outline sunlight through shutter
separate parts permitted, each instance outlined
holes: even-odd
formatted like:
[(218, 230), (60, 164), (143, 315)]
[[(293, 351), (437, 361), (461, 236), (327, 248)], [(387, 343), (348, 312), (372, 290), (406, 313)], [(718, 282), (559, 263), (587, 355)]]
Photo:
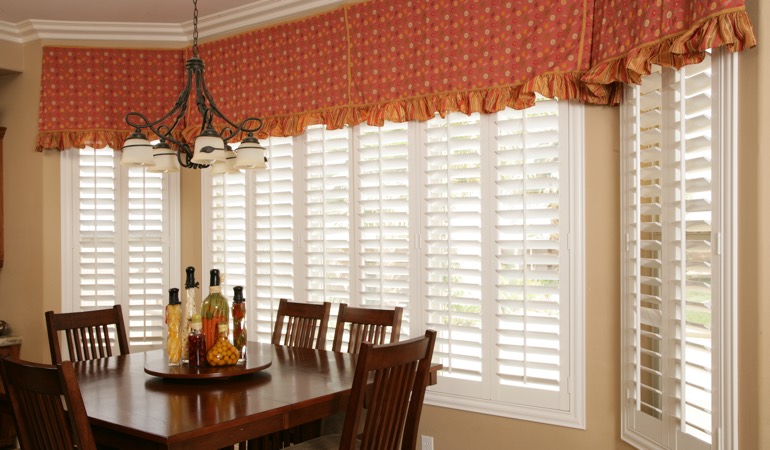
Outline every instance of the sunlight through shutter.
[(296, 169), (293, 153), (293, 138), (271, 137), (263, 141), (269, 160), (267, 170), (252, 171), (254, 175), (254, 183), (251, 189), (254, 207), (255, 246), (253, 256), (254, 283), (247, 299), (250, 303), (249, 312), (253, 316), (249, 320), (250, 324), (256, 324), (257, 336), (261, 342), (270, 342), (272, 329), (278, 304), (280, 298), (294, 299), (294, 234), (295, 230), (294, 211), (295, 206), (294, 175)]
[(130, 345), (135, 349), (162, 345), (163, 330), (163, 307), (167, 299), (171, 261), (170, 198), (167, 176), (157, 173), (148, 173), (140, 168), (120, 168), (120, 154), (109, 148), (97, 149), (86, 148), (77, 150), (77, 157), (72, 160), (77, 167), (75, 177), (78, 201), (74, 227), (76, 247), (75, 252), (77, 286), (73, 290), (73, 310), (90, 310), (107, 308), (115, 304), (123, 305)]
[(306, 165), (305, 169), (306, 213), (305, 245), (306, 261), (307, 299), (301, 299), (311, 303), (320, 303), (326, 301), (333, 303), (350, 303), (350, 284), (351, 256), (350, 221), (351, 214), (350, 192), (351, 188), (350, 171), (350, 132), (348, 128), (330, 131), (319, 126), (307, 128)]
[[(562, 220), (567, 221), (566, 205), (561, 206), (559, 104), (556, 100), (540, 99), (533, 108), (520, 111), (508, 109), (497, 114), (497, 181), (496, 185), (497, 261), (497, 369), (502, 394), (506, 387), (523, 387), (544, 391), (558, 391), (561, 383), (566, 377), (563, 373), (561, 335), (567, 331), (562, 324), (562, 279), (567, 287), (566, 239), (562, 235)], [(512, 388), (508, 393), (511, 401), (526, 403), (529, 395)], [(545, 393), (537, 393), (536, 404), (542, 404)]]
[(643, 78), (640, 89), (628, 89), (624, 107), (626, 133), (636, 142), (624, 155), (623, 171), (624, 201), (623, 220), (626, 243), (624, 254), (624, 292), (627, 312), (625, 317), (626, 360), (632, 364), (632, 377), (625, 378), (629, 427), (664, 448), (679, 449), (711, 449), (712, 445), (714, 390), (712, 340), (713, 306), (717, 298), (713, 268), (716, 263), (713, 245), (712, 223), (717, 212), (712, 205), (712, 194), (718, 190), (712, 183), (712, 87), (711, 58), (708, 54), (703, 62), (676, 71), (655, 66), (652, 74)]

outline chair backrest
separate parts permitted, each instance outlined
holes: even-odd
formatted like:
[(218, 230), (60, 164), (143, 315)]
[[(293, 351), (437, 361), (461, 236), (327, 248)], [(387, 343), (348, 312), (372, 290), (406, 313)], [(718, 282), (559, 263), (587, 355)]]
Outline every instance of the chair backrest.
[(59, 363), (63, 361), (59, 337), (59, 331), (64, 331), (70, 360), (75, 361), (89, 360), (106, 357), (113, 355), (113, 340), (109, 332), (109, 327), (114, 326), (120, 356), (130, 352), (127, 336), (120, 305), (116, 305), (111, 308), (91, 311), (64, 313), (55, 313), (49, 310), (45, 313), (51, 359), (54, 364)]
[(399, 338), (403, 313), (403, 308), (397, 306), (393, 310), (349, 307), (343, 302), (339, 308), (332, 347), (332, 351), (343, 351), (343, 340), (347, 329), (349, 337), (345, 351), (349, 353), (357, 353), (362, 342), (369, 342), (375, 344), (380, 344), (398, 342)]
[(86, 450), (95, 450), (96, 446), (74, 370), (70, 361), (66, 361), (58, 365), (45, 365), (22, 361), (16, 358), (0, 358), (0, 369), (7, 396), (12, 406), (20, 447), (26, 449), (71, 450), (75, 448)]
[[(428, 330), (425, 336), (390, 344), (376, 345), (365, 342), (361, 344), (340, 443), (339, 450), (350, 450), (356, 448), (356, 440), (360, 438), (360, 450), (416, 450), (418, 427), (425, 393), (429, 379), (429, 372), (436, 336), (435, 330)], [(367, 411), (363, 425), (363, 432), (359, 435), (361, 415), (365, 397), (367, 402)]]
[(331, 305), (329, 302), (318, 304), (291, 302), (285, 299), (280, 300), (271, 342), (273, 344), (304, 348), (311, 348), (324, 350)]

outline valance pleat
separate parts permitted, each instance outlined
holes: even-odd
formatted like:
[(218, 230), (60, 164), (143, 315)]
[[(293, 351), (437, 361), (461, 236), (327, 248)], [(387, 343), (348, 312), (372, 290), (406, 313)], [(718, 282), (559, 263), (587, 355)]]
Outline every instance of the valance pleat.
[[(532, 2), (528, 0), (371, 0), (291, 22), (240, 34), (200, 45), (200, 56), (206, 64), (206, 83), (222, 112), (235, 123), (255, 115), (265, 120), (259, 137), (299, 135), (311, 124), (324, 124), (331, 129), (363, 123), (380, 126), (386, 121), (426, 120), (451, 111), (492, 113), (508, 107), (522, 109), (534, 105), (536, 94), (594, 104), (615, 105), (621, 101), (622, 83), (638, 83), (654, 63), (678, 68), (702, 60), (706, 49), (720, 47), (736, 52), (757, 44), (742, 0), (641, 0), (636, 2), (560, 0)], [(125, 113), (137, 111), (156, 121), (171, 108), (185, 82), (184, 61), (191, 50), (142, 50), (48, 47), (44, 49), (39, 131), (35, 150), (109, 145), (118, 149), (132, 130), (124, 121)], [(200, 119), (192, 101), (180, 129), (189, 142), (200, 132)]]

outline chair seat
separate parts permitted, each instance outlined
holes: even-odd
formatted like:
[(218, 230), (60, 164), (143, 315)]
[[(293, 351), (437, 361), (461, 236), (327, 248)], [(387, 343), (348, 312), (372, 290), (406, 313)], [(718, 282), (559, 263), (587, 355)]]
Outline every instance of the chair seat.
[[(342, 429), (345, 421), (346, 413), (345, 411), (340, 411), (322, 419), (321, 428), (321, 435), (328, 435), (341, 434)], [(361, 416), (359, 430), (360, 435), (363, 431), (364, 424), (366, 419), (367, 409), (363, 408), (361, 412)]]
[[(317, 438), (294, 445), (290, 447), (293, 450), (338, 450), (340, 445), (341, 438), (341, 434), (335, 434), (331, 435), (324, 435)], [(360, 441), (356, 441), (355, 449), (360, 449)]]

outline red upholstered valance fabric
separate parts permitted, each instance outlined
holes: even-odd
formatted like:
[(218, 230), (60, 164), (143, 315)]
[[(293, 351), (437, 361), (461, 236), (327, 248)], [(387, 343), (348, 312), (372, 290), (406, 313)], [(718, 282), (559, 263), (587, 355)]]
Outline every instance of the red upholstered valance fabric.
[[(701, 60), (705, 49), (723, 46), (735, 51), (756, 45), (743, 0), (537, 0), (370, 0), (308, 18), (214, 41), (200, 46), (200, 56), (206, 64), (206, 83), (223, 113), (236, 122), (253, 115), (264, 118), (262, 135), (298, 135), (310, 124), (325, 123), (330, 129), (365, 122), (376, 125), (389, 121), (424, 120), (449, 111), (494, 112), (508, 106), (520, 109), (533, 105), (535, 94), (607, 105), (619, 103), (623, 82), (637, 83), (653, 63), (678, 67)], [(44, 51), (39, 133), (36, 149), (109, 145), (118, 149), (131, 130), (122, 119), (128, 111), (139, 111), (152, 120), (161, 117), (173, 104), (184, 83), (184, 59), (191, 51), (169, 50), (82, 49), (47, 47)], [(190, 108), (184, 134), (190, 141), (199, 132), (200, 116)]]

